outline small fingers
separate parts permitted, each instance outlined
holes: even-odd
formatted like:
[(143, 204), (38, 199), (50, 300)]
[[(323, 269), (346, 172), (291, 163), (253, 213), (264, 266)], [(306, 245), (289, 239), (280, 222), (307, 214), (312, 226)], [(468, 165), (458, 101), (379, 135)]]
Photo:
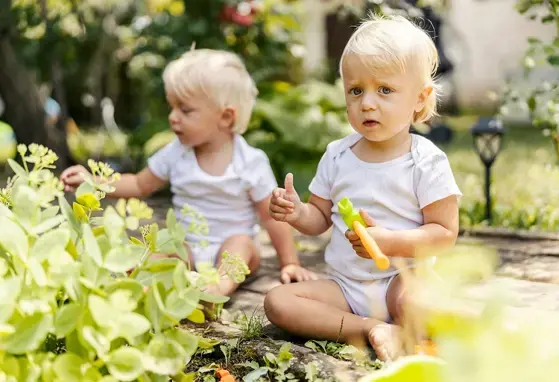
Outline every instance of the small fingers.
[(289, 214), (293, 212), (293, 209), (291, 208), (286, 208), (273, 204), (271, 204), (270, 207), (270, 212), (278, 214)]
[(273, 200), (273, 204), (282, 207), (289, 208), (293, 209), (295, 207), (294, 203), (285, 199), (281, 197), (279, 197)]
[(353, 241), (359, 240), (359, 236), (354, 232), (350, 230), (346, 230), (345, 235), (348, 240)]
[(287, 272), (282, 272), (280, 278), (282, 283), (285, 284), (291, 283), (291, 277), (289, 273)]

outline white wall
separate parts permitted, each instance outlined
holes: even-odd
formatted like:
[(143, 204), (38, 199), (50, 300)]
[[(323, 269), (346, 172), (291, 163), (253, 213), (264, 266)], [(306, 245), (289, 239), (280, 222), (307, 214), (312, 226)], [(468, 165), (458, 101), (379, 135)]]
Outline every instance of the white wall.
[[(517, 12), (514, 7), (516, 0), (453, 0), (445, 20), (449, 27), (443, 31), (443, 40), (451, 58), (455, 60), (455, 70), (453, 78), (458, 98), (460, 104), (465, 106), (484, 105), (489, 101), (486, 95), (488, 91), (497, 89), (502, 86), (508, 76), (519, 76), (522, 72), (521, 61), (525, 51), (528, 46), (527, 37), (532, 36), (550, 40), (553, 35), (554, 29), (554, 24), (543, 25), (538, 21), (532, 21)], [(539, 75), (547, 76), (554, 75), (550, 70)]]

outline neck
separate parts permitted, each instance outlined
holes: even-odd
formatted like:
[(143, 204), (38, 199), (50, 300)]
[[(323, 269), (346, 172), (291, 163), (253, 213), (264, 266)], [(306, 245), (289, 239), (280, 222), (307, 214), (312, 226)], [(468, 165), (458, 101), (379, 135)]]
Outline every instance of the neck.
[(373, 160), (376, 161), (387, 161), (396, 158), (409, 152), (411, 147), (411, 135), (408, 128), (404, 128), (403, 130), (394, 136), (387, 140), (378, 142), (370, 141), (366, 139), (361, 139), (361, 141), (370, 153), (375, 153)]
[(196, 155), (214, 154), (214, 153), (227, 150), (233, 147), (234, 134), (230, 133), (226, 133), (222, 134), (217, 134), (209, 141), (195, 147), (194, 148)]

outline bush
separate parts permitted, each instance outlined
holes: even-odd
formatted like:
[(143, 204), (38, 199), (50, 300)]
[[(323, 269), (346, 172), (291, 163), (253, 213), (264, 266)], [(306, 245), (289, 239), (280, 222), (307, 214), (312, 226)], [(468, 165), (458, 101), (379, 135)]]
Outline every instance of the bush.
[[(185, 229), (178, 223), (172, 210), (167, 213), (166, 228), (160, 230), (157, 224), (139, 226), (142, 220), (152, 218), (152, 210), (144, 203), (134, 199), (118, 201), (115, 207), (109, 206), (101, 215), (101, 200), (118, 176), (104, 163), (88, 162), (99, 183), (89, 176), (76, 192), (76, 200), (71, 207), (62, 194), (62, 184), (51, 172), (58, 156), (44, 146), (18, 146), (23, 166), (10, 159), (9, 164), (16, 174), (0, 192), (0, 329), (0, 379), (8, 381), (131, 381), (140, 379), (154, 381), (193, 380), (182, 372), (199, 346), (212, 346), (207, 341), (179, 325), (182, 319), (197, 323), (205, 322), (204, 304), (222, 304), (229, 298), (208, 293), (208, 286), (219, 281), (221, 271), (240, 282), (248, 271), (238, 257), (228, 256), (219, 271), (207, 264), (200, 272), (192, 272), (183, 261), (176, 259), (150, 260), (152, 253), (178, 253), (182, 259), (188, 259), (183, 244)], [(127, 231), (139, 229), (142, 236), (129, 238)], [(201, 223), (196, 229), (205, 229)]]

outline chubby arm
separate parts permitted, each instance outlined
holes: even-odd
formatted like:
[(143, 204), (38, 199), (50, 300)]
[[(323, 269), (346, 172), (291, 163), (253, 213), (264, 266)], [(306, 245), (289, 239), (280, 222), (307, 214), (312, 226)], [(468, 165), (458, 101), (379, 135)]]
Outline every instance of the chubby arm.
[(271, 216), (269, 210), (271, 195), (270, 196), (260, 201), (255, 203), (260, 221), (263, 226), (267, 231), (270, 237), (272, 243), (279, 257), (281, 268), (289, 264), (300, 264), (297, 256), (295, 243), (291, 227), (286, 223), (274, 220)]
[(459, 227), (459, 211), (457, 198), (455, 194), (427, 205), (422, 211), (424, 218), (424, 224), (418, 228), (409, 230), (394, 231), (395, 236), (393, 241), (389, 248), (387, 255), (395, 255), (405, 257), (413, 257), (423, 249), (429, 252), (431, 248), (436, 252), (451, 248), (455, 243), (457, 239)]
[(291, 225), (300, 232), (307, 235), (314, 236), (322, 234), (330, 228), (332, 224), (331, 216), (332, 205), (333, 207), (332, 201), (321, 198), (313, 194), (311, 194), (308, 202), (301, 205), (301, 212), (297, 220), (291, 222)]
[(155, 175), (150, 169), (146, 167), (136, 174), (123, 174), (119, 180), (114, 185), (115, 191), (107, 195), (112, 198), (144, 198), (149, 196), (164, 186), (166, 182)]

